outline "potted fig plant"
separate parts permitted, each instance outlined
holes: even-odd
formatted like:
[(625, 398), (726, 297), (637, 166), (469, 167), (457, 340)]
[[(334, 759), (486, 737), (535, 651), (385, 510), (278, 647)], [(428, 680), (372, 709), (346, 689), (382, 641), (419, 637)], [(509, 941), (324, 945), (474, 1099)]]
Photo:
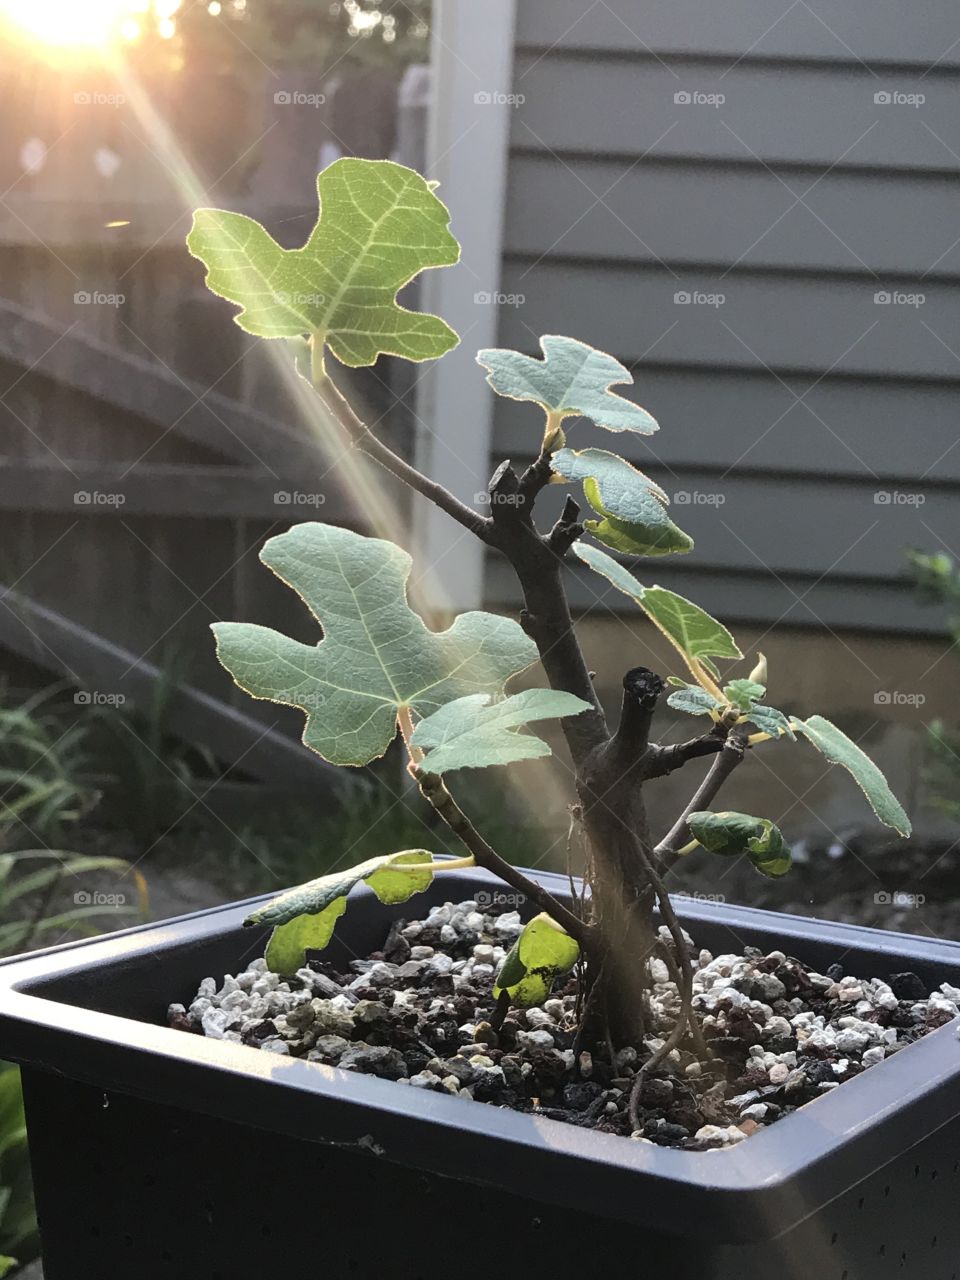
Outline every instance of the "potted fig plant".
[[(453, 266), (461, 252), (433, 183), (392, 162), (340, 159), (318, 176), (319, 219), (302, 249), (285, 250), (251, 218), (210, 208), (197, 212), (187, 245), (247, 333), (285, 343), (323, 418), (349, 443), (511, 563), (524, 595), (519, 621), (474, 610), (433, 631), (408, 601), (411, 556), (391, 542), (321, 523), (301, 524), (265, 543), (261, 561), (299, 595), (323, 632), (313, 645), (243, 621), (214, 626), (220, 662), (248, 694), (301, 709), (306, 745), (337, 766), (369, 765), (401, 737), (409, 774), (450, 834), (450, 858), (401, 849), (256, 901), (29, 957), (5, 967), (0, 1002), (3, 1055), (22, 1062), (47, 1276), (231, 1278), (283, 1265), (345, 1276), (433, 1277), (470, 1264), (507, 1277), (592, 1267), (631, 1278), (660, 1267), (679, 1277), (956, 1275), (960, 1052), (950, 1023), (957, 1013), (960, 946), (700, 902), (671, 903), (668, 874), (680, 857), (743, 857), (764, 877), (788, 873), (791, 851), (771, 818), (717, 807), (726, 780), (769, 742), (788, 738), (850, 772), (880, 821), (906, 837), (911, 823), (880, 772), (855, 742), (820, 714), (803, 719), (768, 704), (766, 661), (744, 658), (729, 629), (683, 596), (643, 581), (621, 561), (689, 552), (693, 542), (669, 517), (667, 494), (592, 432), (654, 434), (654, 418), (610, 389), (632, 381), (620, 362), (573, 337), (543, 336), (540, 355), (485, 349), (476, 356), (494, 393), (540, 407), (540, 453), (521, 474), (504, 461), (490, 480), (488, 514), (480, 514), (410, 464), (361, 421), (336, 381), (335, 366), (371, 366), (383, 353), (416, 361), (440, 359), (459, 339), (441, 318), (399, 306), (397, 292), (425, 269)], [(574, 769), (570, 819), (587, 852), (583, 881), (523, 871), (492, 846), (457, 798), (476, 775), (551, 753), (530, 725), (556, 719)], [(677, 666), (665, 677), (640, 665), (626, 672), (616, 721), (600, 705), (566, 597), (564, 564), (574, 556), (616, 589), (674, 646)], [(671, 829), (655, 838), (645, 815), (646, 786), (696, 762), (710, 762)], [(661, 701), (704, 726), (682, 743), (658, 743), (652, 726)], [(553, 483), (581, 490), (589, 517), (572, 491), (552, 528), (540, 528), (536, 500)], [(539, 662), (540, 682), (516, 692), (507, 683)]]

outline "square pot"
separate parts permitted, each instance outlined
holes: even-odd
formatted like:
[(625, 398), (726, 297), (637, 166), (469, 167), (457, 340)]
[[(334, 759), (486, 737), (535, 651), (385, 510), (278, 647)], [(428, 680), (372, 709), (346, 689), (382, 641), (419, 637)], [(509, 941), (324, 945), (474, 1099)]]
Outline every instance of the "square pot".
[[(236, 972), (262, 951), (266, 932), (241, 928), (250, 901), (18, 958), (0, 965), (0, 1056), (21, 1062), (47, 1280), (227, 1280), (271, 1274), (427, 1280), (481, 1270), (501, 1278), (599, 1273), (638, 1280), (663, 1267), (671, 1280), (866, 1280), (958, 1280), (960, 1273), (960, 1045), (953, 1022), (733, 1148), (700, 1153), (659, 1147), (170, 1029), (162, 1025), (170, 1001), (190, 1002), (202, 977)], [(911, 969), (932, 986), (960, 982), (960, 945), (744, 908), (684, 900), (676, 906), (697, 943), (719, 954), (748, 946), (782, 950), (821, 970), (836, 962), (866, 978)], [(339, 925), (329, 958), (342, 962), (380, 947), (392, 917), (424, 915), (429, 905), (503, 887), (485, 872), (471, 870), (438, 876), (428, 892), (399, 907), (383, 906), (368, 889), (359, 893)], [(565, 878), (531, 872), (560, 898), (570, 896)]]

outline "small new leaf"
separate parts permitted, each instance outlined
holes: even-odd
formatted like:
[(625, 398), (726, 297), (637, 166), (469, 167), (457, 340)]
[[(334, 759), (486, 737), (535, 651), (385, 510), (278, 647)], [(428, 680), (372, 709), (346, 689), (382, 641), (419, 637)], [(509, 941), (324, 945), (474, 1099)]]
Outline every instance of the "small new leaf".
[(766, 691), (764, 686), (750, 679), (737, 679), (724, 686), (723, 692), (731, 705), (745, 712), (750, 710), (755, 701), (762, 698)]
[(480, 611), (464, 612), (446, 632), (432, 632), (406, 601), (406, 587), (412, 566), (411, 556), (392, 543), (322, 523), (304, 523), (266, 542), (259, 558), (298, 593), (324, 628), (324, 638), (318, 645), (305, 645), (268, 628), (254, 624), (215, 623), (219, 659), (240, 686), (255, 697), (298, 707), (307, 714), (303, 743), (332, 763), (360, 766), (383, 754), (395, 736), (398, 710), (405, 705), (425, 718), (448, 702), (475, 692), (499, 696), (507, 679), (536, 660), (537, 648), (515, 621)]
[(342, 157), (318, 175), (319, 218), (304, 247), (284, 250), (257, 221), (240, 214), (216, 209), (197, 210), (187, 241), (188, 249), (207, 267), (207, 288), (241, 307), (235, 322), (248, 333), (267, 338), (296, 338), (309, 334), (330, 347), (337, 359), (350, 367), (370, 366), (384, 353), (418, 361), (440, 357), (458, 343), (457, 335), (440, 317), (406, 310), (395, 302), (398, 291), (424, 269), (453, 265), (459, 260), (460, 246), (449, 230), (449, 212), (422, 176), (397, 163)]
[(537, 735), (518, 733), (518, 727), (533, 721), (577, 715), (591, 708), (589, 703), (569, 693), (542, 688), (526, 690), (498, 701), (492, 701), (488, 694), (469, 695), (446, 704), (416, 726), (411, 740), (413, 745), (428, 751), (422, 767), (425, 772), (437, 775), (457, 769), (509, 764), (521, 760), (550, 755), (550, 746)]
[(852, 740), (831, 722), (822, 716), (816, 715), (804, 721), (792, 718), (792, 727), (801, 733), (832, 763), (841, 765), (846, 768), (863, 792), (878, 820), (907, 838), (912, 829), (908, 816), (892, 792), (881, 770)]
[(795, 741), (796, 735), (788, 717), (782, 712), (772, 707), (760, 704), (754, 704), (745, 714), (745, 718), (756, 727), (758, 731), (764, 732), (775, 738), (785, 735)]
[(705, 849), (723, 856), (747, 856), (758, 871), (769, 877), (780, 877), (791, 868), (791, 854), (778, 827), (769, 820), (731, 811), (716, 812), (698, 811), (689, 815), (687, 821), (693, 835)]
[(287, 891), (254, 911), (243, 921), (246, 926), (269, 925), (275, 926), (266, 950), (267, 967), (273, 972), (289, 974), (304, 966), (306, 950), (322, 950), (329, 944), (338, 918), (346, 911), (348, 893), (361, 881), (366, 882), (382, 902), (392, 904), (405, 901), (415, 893), (425, 890), (432, 883), (433, 872), (428, 865), (421, 871), (397, 871), (398, 865), (431, 864), (433, 855), (424, 850), (411, 850), (369, 859), (348, 869), (323, 876)]
[(496, 999), (505, 991), (513, 1005), (527, 1007), (543, 1003), (548, 997), (556, 979), (571, 970), (576, 963), (580, 953), (579, 945), (546, 913), (541, 913), (525, 925), (523, 931), (504, 961), (497, 978), (493, 993)]
[(536, 402), (558, 422), (570, 416), (585, 416), (600, 427), (613, 431), (632, 431), (645, 436), (659, 430), (655, 418), (638, 406), (608, 390), (611, 385), (632, 384), (632, 375), (616, 359), (584, 343), (568, 337), (547, 334), (539, 339), (544, 359), (533, 358), (512, 350), (485, 349), (478, 352), (477, 362), (488, 371), (487, 383), (500, 395), (511, 399)]
[(723, 710), (723, 704), (707, 691), (696, 685), (686, 685), (667, 696), (667, 703), (669, 707), (694, 715), (702, 715)]

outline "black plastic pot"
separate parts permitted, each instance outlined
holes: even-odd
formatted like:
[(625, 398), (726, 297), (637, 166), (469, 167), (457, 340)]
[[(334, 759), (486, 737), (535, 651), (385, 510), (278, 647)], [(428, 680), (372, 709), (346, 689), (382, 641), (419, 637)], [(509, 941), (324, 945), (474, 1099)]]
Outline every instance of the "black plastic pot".
[[(590, 1276), (695, 1280), (886, 1280), (956, 1280), (960, 1273), (960, 1043), (952, 1023), (733, 1149), (703, 1153), (669, 1150), (168, 1029), (162, 1025), (169, 1001), (189, 1001), (202, 977), (238, 971), (263, 944), (263, 936), (240, 928), (247, 903), (40, 953), (0, 965), (0, 1055), (22, 1063), (47, 1280), (226, 1280), (277, 1275), (431, 1280), (477, 1274), (510, 1278)], [(682, 917), (700, 945), (719, 953), (753, 945), (784, 950), (821, 969), (837, 961), (863, 977), (911, 969), (931, 984), (960, 979), (960, 945), (715, 904), (678, 902)], [(364, 892), (340, 923), (337, 947), (360, 956), (382, 944), (389, 918), (446, 899), (461, 900), (495, 883), (480, 871), (439, 876), (430, 892), (402, 908), (386, 908)], [(539, 875), (560, 896), (566, 882)]]

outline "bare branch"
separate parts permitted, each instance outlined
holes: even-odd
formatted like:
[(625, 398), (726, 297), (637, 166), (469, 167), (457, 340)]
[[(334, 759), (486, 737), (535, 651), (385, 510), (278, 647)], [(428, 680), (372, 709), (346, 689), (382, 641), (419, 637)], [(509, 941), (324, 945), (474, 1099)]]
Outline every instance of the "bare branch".
[(323, 405), (339, 424), (356, 447), (412, 489), (430, 500), (435, 505), (485, 542), (489, 541), (489, 531), (492, 521), (476, 512), (452, 494), (443, 486), (424, 475), (379, 440), (361, 420), (328, 375), (323, 373), (314, 383), (315, 389)]
[(582, 920), (545, 889), (499, 856), (473, 826), (466, 814), (462, 811), (440, 777), (414, 767), (411, 771), (416, 779), (421, 792), (444, 822), (473, 855), (477, 864), (496, 875), (545, 911), (589, 952), (595, 951), (597, 944), (592, 927)]
[(728, 736), (722, 748), (703, 781), (677, 821), (654, 851), (664, 869), (668, 869), (675, 862), (681, 848), (691, 837), (686, 823), (688, 816), (709, 806), (726, 780), (743, 759), (746, 747), (746, 740), (742, 734), (736, 733)]

